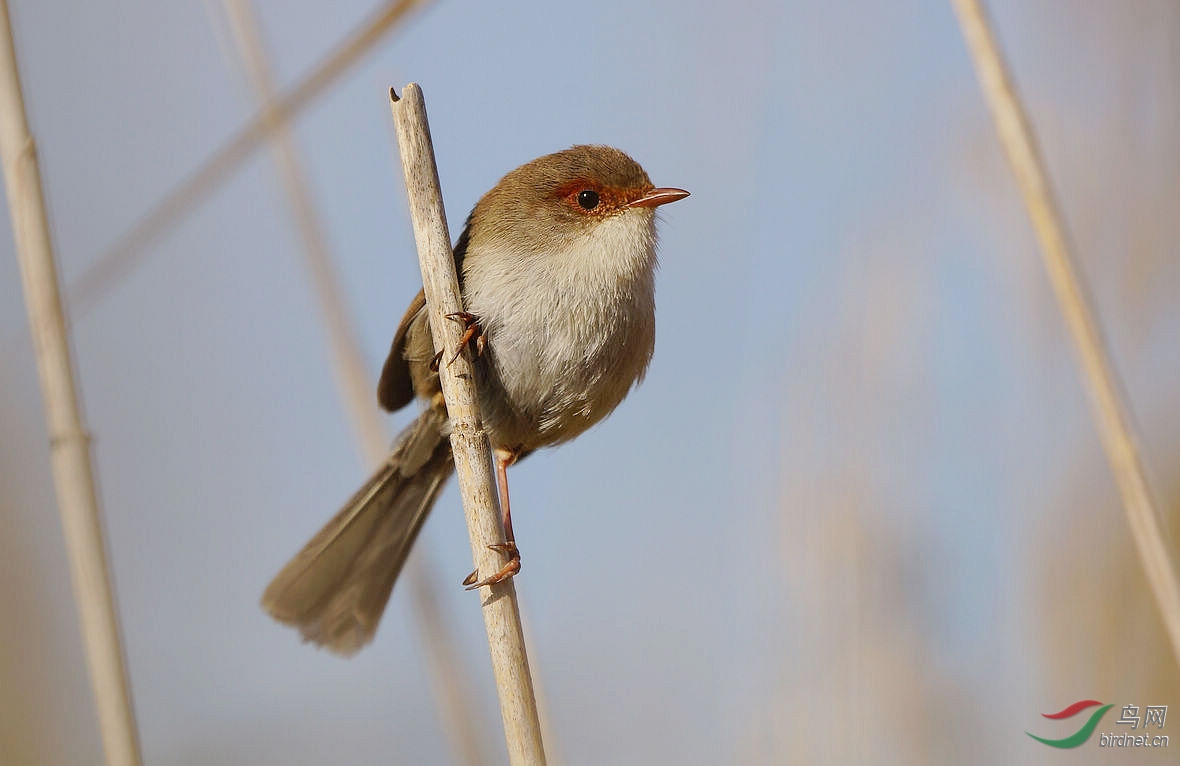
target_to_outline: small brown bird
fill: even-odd
[[[509,559],[501,570],[475,583],[475,572],[463,583],[472,589],[513,577],[520,567],[507,498],[507,467],[536,449],[569,441],[606,417],[643,377],[654,349],[655,207],[689,196],[683,189],[654,187],[644,169],[622,151],[604,146],[578,146],[531,161],[506,175],[474,208],[454,248],[468,332],[480,350],[475,365],[483,422],[494,452],[507,543],[497,546]],[[397,437],[390,458],[274,579],[263,596],[263,607],[278,621],[298,627],[305,639],[347,656],[371,641],[397,577],[434,502],[454,468],[425,299],[420,290],[399,324],[378,385],[378,401],[391,412],[418,398],[426,404],[418,418]]]

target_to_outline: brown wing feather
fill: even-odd
[[[378,400],[381,406],[388,411],[393,412],[410,403],[414,397],[414,390],[408,362],[405,356],[405,346],[408,329],[417,315],[425,306],[424,291],[420,291],[414,298],[402,319],[394,336],[389,354],[384,364],[378,387]]]
[[[406,345],[411,326],[425,306],[424,291],[420,290],[410,304],[397,329],[378,384],[378,402],[387,411],[393,412],[408,404],[413,400],[415,393],[413,381],[406,353]],[[453,248],[453,252],[461,290],[463,285],[463,263],[469,243],[472,216],[469,216],[461,233]]]

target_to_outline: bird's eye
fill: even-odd
[[[598,206],[600,199],[598,193],[592,190],[586,189],[578,193],[577,197],[577,201],[580,206],[586,210],[591,210]]]

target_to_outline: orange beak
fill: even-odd
[[[656,188],[649,191],[639,198],[628,203],[626,207],[646,207],[653,208],[682,199],[690,195],[688,191],[676,188]]]

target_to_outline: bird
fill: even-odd
[[[463,583],[469,590],[497,584],[521,571],[507,491],[507,468],[538,449],[567,442],[606,418],[644,377],[655,346],[656,208],[689,196],[684,189],[654,186],[644,169],[622,150],[602,145],[578,145],[533,160],[506,174],[473,208],[453,251],[465,311],[451,317],[466,328],[458,353],[471,346],[483,426],[492,447],[506,540],[494,546],[507,559],[502,569],[479,580],[474,572]],[[392,412],[421,401],[420,415],[395,438],[389,458],[272,580],[262,598],[263,609],[280,622],[298,628],[304,640],[346,657],[372,641],[396,580],[431,509],[454,468],[449,438],[450,429],[438,376],[443,354],[435,350],[422,290],[412,300],[395,333],[376,391],[380,407]]]

